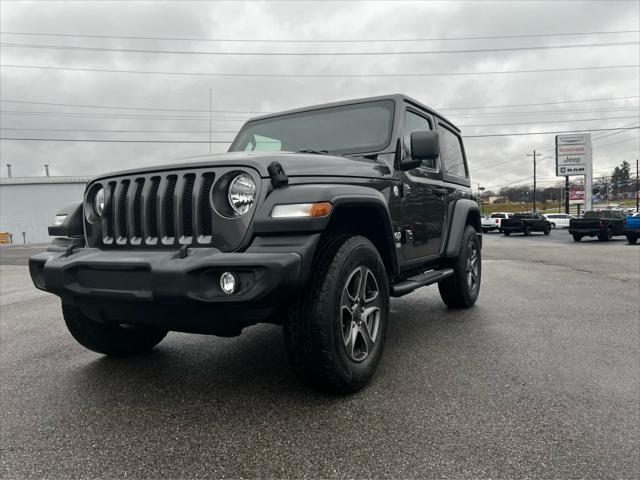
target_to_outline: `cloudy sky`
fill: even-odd
[[[462,129],[473,178],[489,188],[523,180],[532,175],[531,160],[526,157],[534,148],[544,153],[538,170],[542,182],[554,182],[553,135],[487,136],[482,135],[631,127],[639,126],[639,50],[640,10],[638,1],[400,1],[275,1],[248,2],[168,1],[4,1],[0,2],[1,40],[2,176],[6,176],[5,164],[12,163],[14,176],[42,175],[47,162],[54,175],[91,175],[115,169],[155,164],[209,151],[209,89],[213,90],[213,152],[224,152],[242,122],[252,115],[325,102],[390,93],[404,93],[440,110]],[[594,174],[604,174],[623,160],[635,161],[639,151],[638,129],[594,132]],[[11,140],[7,138],[200,141],[205,143],[150,143]],[[486,73],[524,70],[552,70],[523,73]],[[332,53],[364,52],[368,55],[331,55]],[[241,55],[237,53],[267,53],[271,55]],[[590,45],[582,48],[565,48],[577,44]]]

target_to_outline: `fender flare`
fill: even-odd
[[[469,199],[458,199],[452,207],[452,212],[446,251],[446,257],[456,257],[459,255],[463,233],[468,224],[467,220],[470,214],[477,214],[479,222],[480,220],[480,211],[476,202]],[[481,224],[473,226],[476,228],[481,244],[482,236],[482,231]]]
[[[380,191],[372,187],[337,184],[301,184],[273,190],[266,198],[254,216],[253,232],[254,236],[279,234],[310,233],[321,233],[327,229],[337,212],[344,208],[362,206],[375,208],[382,219],[385,254],[388,255],[390,269],[394,275],[398,270],[398,263],[393,234],[394,230],[388,205],[388,199],[390,188]],[[275,219],[270,216],[273,206],[281,204],[310,203],[330,201],[333,207],[330,215],[323,218],[305,218]]]

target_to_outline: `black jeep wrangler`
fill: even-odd
[[[302,378],[314,384],[338,392],[354,391],[366,385],[381,358],[389,316],[389,299],[437,282],[443,301],[452,308],[472,307],[478,296],[481,278],[481,214],[472,196],[466,158],[459,130],[435,111],[401,94],[315,106],[252,119],[243,126],[226,154],[193,158],[171,166],[131,170],[98,177],[88,184],[83,201],[60,210],[48,232],[56,237],[46,251],[31,258],[28,266],[35,286],[60,296],[65,323],[77,341],[89,349],[106,355],[125,356],[148,350],[160,342],[169,330],[233,337],[249,326],[263,321],[283,325],[285,344],[293,367]]]

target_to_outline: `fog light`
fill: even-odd
[[[236,279],[235,275],[229,272],[224,272],[220,277],[220,287],[223,292],[228,295],[232,294],[236,292]]]

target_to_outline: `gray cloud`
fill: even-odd
[[[49,2],[43,3],[3,2],[1,31],[210,38],[333,39],[444,37],[539,33],[639,30],[638,2],[277,2],[102,2]],[[209,88],[213,88],[215,110],[275,111],[311,104],[388,93],[402,92],[437,108],[546,102],[640,95],[638,69],[593,70],[527,74],[408,78],[244,78],[150,75],[2,68],[0,82],[2,98],[62,103],[190,109],[208,109]],[[248,57],[146,54],[2,48],[2,63],[117,69],[199,72],[348,73],[442,72],[554,68],[577,66],[638,64],[638,46],[628,46],[468,54],[355,57]],[[42,164],[49,163],[54,174],[95,174],[113,169],[167,162],[176,157],[208,152],[208,145],[21,142],[3,141],[0,148],[3,163],[13,163],[14,175],[37,175],[43,172]],[[582,43],[638,40],[638,34],[381,44],[257,44],[178,41],[1,36],[4,42],[176,50],[297,51],[432,50]],[[620,112],[586,112],[561,115],[468,116],[482,111],[445,112],[458,125],[532,121],[527,125],[463,128],[465,135],[610,127],[638,123],[638,99],[622,101],[514,108],[510,110],[570,110],[624,107],[633,109]],[[465,140],[474,180],[490,186],[509,182],[531,175],[531,163],[524,155],[536,148],[552,156],[553,136],[521,136]],[[2,127],[131,130],[208,130],[208,121],[15,115],[2,115]],[[638,156],[638,130],[599,139],[594,148],[595,171]],[[207,133],[96,133],[12,131],[16,136],[88,138],[152,138],[208,140]],[[2,110],[151,115],[155,113],[2,103]],[[554,181],[553,160],[543,160],[538,171],[545,181]],[[238,130],[241,121],[226,121],[218,114],[213,130]],[[599,116],[637,116],[630,119],[570,122]],[[213,134],[219,141],[234,137],[231,133]],[[215,144],[214,152],[223,152],[227,145]],[[535,120],[547,122],[562,119],[556,123],[535,124]],[[207,114],[173,113],[186,116]]]

